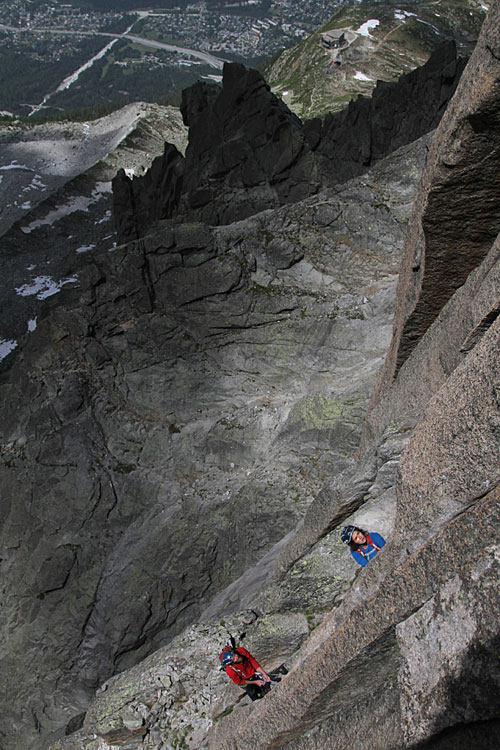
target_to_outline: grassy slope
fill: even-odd
[[[390,81],[424,63],[435,48],[446,38],[455,38],[461,54],[470,54],[485,15],[484,4],[475,0],[440,0],[416,2],[350,2],[339,9],[325,25],[302,43],[286,51],[266,69],[264,74],[275,92],[282,96],[290,108],[304,119],[343,108],[346,102],[360,94],[370,95],[377,79]],[[350,33],[353,43],[339,52],[343,63],[339,69],[330,67],[331,54],[320,45],[322,32],[336,28],[354,31],[370,19],[379,19],[379,25],[370,31],[371,38]],[[395,15],[404,12],[415,14],[402,20]],[[365,81],[354,77],[360,73],[372,80]]]

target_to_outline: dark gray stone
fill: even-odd
[[[182,188],[184,168],[184,159],[175,146],[165,143],[163,156],[157,156],[144,176],[129,178],[122,169],[117,173],[112,182],[114,212],[117,234],[118,243],[129,242],[147,234],[148,229],[156,222],[174,215],[178,204]]]
[[[213,597],[253,568],[295,527],[327,479],[351,464],[372,382],[389,339],[393,291],[406,218],[426,152],[424,141],[381,163],[374,172],[339,189],[223,227],[162,221],[149,236],[95,256],[80,277],[80,289],[52,311],[22,344],[21,356],[3,362],[0,463],[6,583],[2,655],[8,665],[11,700],[4,700],[4,714],[13,718],[21,701],[28,711],[21,730],[26,749],[85,711],[97,685],[117,671],[131,667],[192,623]],[[297,645],[305,635],[305,618],[288,612],[279,653],[284,654],[284,641]],[[346,585],[325,586],[333,566],[322,558],[322,593],[310,602],[326,606]],[[307,567],[298,591],[315,585]],[[270,654],[273,629],[261,636]],[[254,582],[249,607],[256,603],[260,587]],[[280,612],[269,612],[270,624],[282,622]],[[15,622],[15,655],[11,650],[11,628]],[[44,690],[35,693],[30,686],[35,678]],[[270,573],[264,565],[261,581]]]

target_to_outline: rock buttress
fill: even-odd
[[[476,47],[455,94],[436,132],[409,225],[400,274],[396,303],[393,337],[388,356],[373,401],[374,405],[391,384],[397,372],[450,297],[465,281],[470,272],[479,265],[488,252],[500,229],[500,7],[497,2],[492,4]]]

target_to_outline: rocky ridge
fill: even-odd
[[[362,173],[378,160],[436,127],[461,75],[466,60],[457,58],[454,42],[439,47],[423,67],[400,78],[397,82],[377,85],[373,99],[357,98],[342,113],[303,123],[273,94],[260,74],[235,63],[224,65],[222,89],[204,82],[185,90],[181,108],[185,125],[189,125],[189,141],[184,160],[170,145],[149,175],[130,179],[122,170],[112,182],[119,238],[123,242],[135,239],[156,221],[173,217],[178,221],[201,221],[214,225],[226,224],[243,219],[265,209],[295,202]]]

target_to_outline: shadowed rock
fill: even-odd
[[[208,92],[206,84],[198,84],[183,92],[182,112],[185,124],[189,126],[189,143],[186,153],[186,165],[181,214],[212,224],[224,224],[245,218],[262,210],[293,202],[312,194],[316,189],[313,161],[303,135],[300,121],[281,100],[274,96],[260,74],[237,63],[224,65],[222,90],[215,89],[217,95]]]
[[[247,714],[238,712],[213,728],[208,747],[235,750],[244,742],[275,749],[314,750],[328,746],[337,750],[359,743],[360,729],[371,745],[389,748],[456,747],[493,747],[499,742],[498,712],[493,698],[496,670],[490,659],[498,647],[498,618],[494,579],[498,574],[500,479],[498,467],[499,399],[499,242],[494,210],[498,207],[497,181],[492,164],[497,157],[493,134],[493,154],[480,139],[470,139],[467,160],[473,171],[484,163],[489,182],[480,193],[485,209],[474,232],[466,212],[464,237],[459,241],[466,257],[466,241],[471,247],[467,264],[447,265],[448,297],[461,286],[407,358],[391,388],[369,418],[377,428],[365,444],[365,461],[379,443],[383,428],[396,434],[404,418],[417,423],[400,464],[395,532],[391,543],[358,581],[352,591],[302,646],[297,664],[282,686]],[[470,84],[482,69],[498,100],[498,72],[491,72],[499,29],[497,3],[489,14],[471,65]],[[433,221],[445,248],[458,241],[458,214],[447,219],[451,194],[448,201],[433,203]],[[445,139],[440,128],[433,145],[434,165],[425,175],[431,184],[439,184],[443,160],[456,142]],[[469,122],[475,118],[474,104],[481,110],[483,100],[460,88],[451,109],[466,110]],[[311,505],[308,526],[324,534],[328,529],[324,515],[319,524]],[[414,220],[424,223],[429,204],[416,206]],[[399,284],[400,305],[404,305],[408,288]],[[332,521],[339,503],[334,497]],[[478,237],[482,252],[475,253]],[[465,202],[469,198],[465,179]]]
[[[424,65],[402,76],[395,82],[378,81],[371,98],[360,96],[351,102],[342,112],[304,122],[304,133],[317,158],[321,181],[326,183],[341,182],[364,171],[381,158],[399,147],[415,140],[437,126],[456,87],[466,63],[465,58],[457,58],[455,42],[449,41],[438,48]]]
[[[371,99],[360,97],[339,114],[302,123],[271,90],[260,74],[237,63],[224,65],[222,88],[201,82],[184,91],[181,109],[185,125],[189,125],[189,142],[183,167],[181,156],[173,162],[173,156],[154,162],[154,174],[129,180],[121,173],[114,182],[116,221],[121,241],[130,241],[144,235],[156,219],[175,217],[179,220],[202,221],[212,225],[229,224],[267,209],[298,201],[316,193],[319,189],[339,183],[361,174],[378,160],[436,127],[461,75],[465,61],[457,58],[454,42],[449,42],[434,53],[425,65],[393,83],[379,83]]]
[[[113,204],[118,243],[135,240],[145,235],[150,227],[158,221],[174,216],[180,197],[184,168],[184,159],[175,146],[165,143],[163,155],[155,158],[150,168],[144,176],[129,178],[122,168],[112,180]]]

